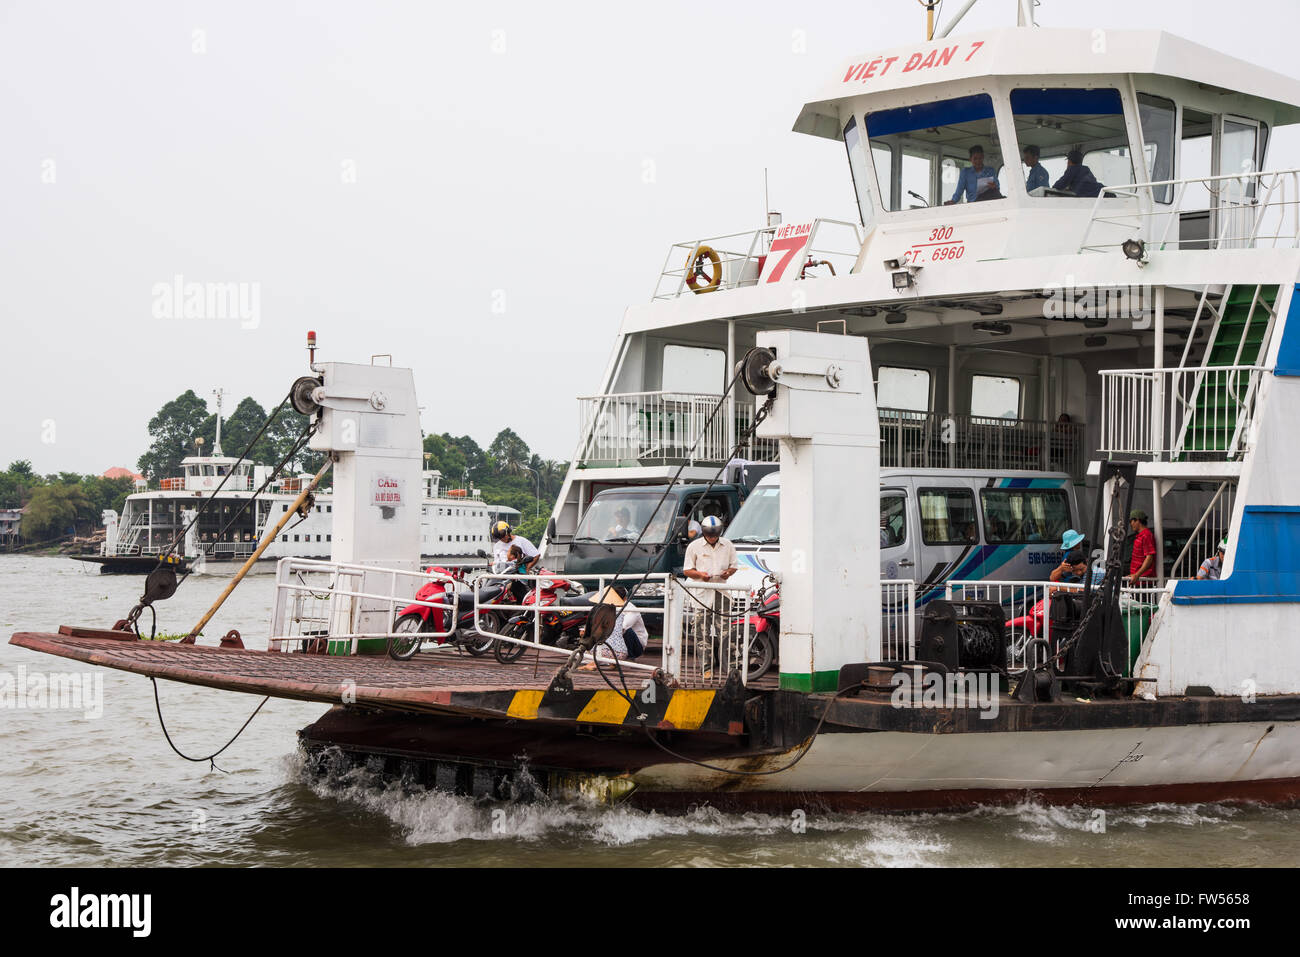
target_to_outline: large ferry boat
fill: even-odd
[[[581,438],[543,548],[550,568],[585,546],[618,559],[586,583],[601,600],[577,652],[550,657],[542,622],[574,607],[515,604],[531,632],[494,635],[500,647],[524,644],[528,666],[466,660],[443,647],[396,666],[385,657],[395,607],[434,575],[416,569],[416,525],[366,506],[364,486],[376,463],[400,461],[413,482],[420,451],[410,370],[312,362],[313,447],[333,456],[335,490],[344,490],[329,563],[283,558],[268,652],[183,646],[143,651],[127,630],[15,634],[14,644],[192,684],[329,702],[333,707],[300,735],[308,752],[365,759],[432,785],[499,797],[535,790],[656,806],[919,808],[1024,799],[1071,803],[1300,799],[1300,652],[1291,615],[1300,601],[1300,486],[1293,466],[1300,374],[1300,170],[1268,167],[1275,130],[1300,122],[1300,81],[1157,30],[1037,29],[1031,0],[1020,2],[1017,25],[955,37],[952,22],[923,41],[826,65],[825,85],[797,113],[793,129],[843,151],[859,217],[846,223],[809,214],[671,246],[653,300],[628,309],[598,394],[581,399]],[[769,614],[748,588],[654,571],[650,553],[684,541],[692,517],[733,507],[740,497],[710,496],[734,462],[779,462],[779,643],[775,676],[750,676],[755,619]],[[1065,540],[1097,568],[1081,581],[991,580],[982,572],[1029,548],[1061,556],[1040,539],[1060,530],[1054,492],[1080,503]],[[577,667],[628,611],[603,588],[616,581],[638,598],[655,640],[642,658]],[[606,490],[641,487],[646,512],[584,525],[584,515]],[[363,443],[345,440],[346,423],[382,414],[386,424]],[[916,539],[922,561],[889,569],[883,552]],[[445,583],[477,608],[490,600],[480,583],[460,593]],[[540,593],[557,585],[550,575],[521,576]],[[880,488],[906,469],[899,496]]]

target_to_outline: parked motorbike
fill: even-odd
[[[752,681],[765,675],[776,661],[779,644],[780,602],[778,583],[774,577],[767,576],[754,596],[753,610],[748,617],[750,633],[748,655],[748,679]],[[736,618],[731,621],[731,632],[738,641],[743,635],[745,618]]]
[[[535,606],[542,614],[537,636],[542,644],[568,649],[576,647],[579,634],[594,606],[589,599],[594,593],[582,594],[576,585],[561,577],[539,578],[536,588],[530,589],[519,604],[525,606]],[[532,640],[534,629],[534,615],[539,612],[529,609],[510,618],[501,634],[523,640]],[[516,642],[497,639],[493,647],[494,656],[500,663],[510,663],[521,657],[528,647]],[[544,569],[537,574],[549,575]]]
[[[496,640],[478,632],[499,633],[506,616],[505,612],[481,606],[514,603],[516,591],[509,582],[479,588],[480,609],[476,620],[473,597],[465,584],[465,570],[461,568],[449,569],[435,565],[425,571],[448,577],[432,579],[418,590],[415,597],[418,602],[430,602],[434,605],[414,603],[401,610],[395,619],[393,630],[397,634],[389,640],[388,655],[397,660],[408,660],[416,654],[429,633],[447,631],[446,622],[453,608],[457,608],[456,628],[449,634],[435,639],[439,645],[450,644],[457,650],[475,657],[486,655]]]

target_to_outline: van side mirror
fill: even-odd
[[[670,541],[680,541],[686,537],[688,528],[688,517],[681,516],[674,519]]]
[[[556,534],[556,521],[553,515],[548,521],[546,528],[546,537],[547,541],[553,541]]]

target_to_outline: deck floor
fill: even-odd
[[[356,703],[425,709],[432,704],[449,703],[451,694],[545,690],[565,659],[557,655],[527,654],[517,662],[503,665],[490,656],[475,658],[449,650],[422,653],[407,661],[396,661],[386,656],[335,656],[274,652],[105,637],[89,629],[82,631],[64,626],[59,633],[24,632],[13,635],[10,644],[87,663],[155,677],[228,690],[339,704],[342,692],[351,692]],[[574,690],[607,690],[611,687],[596,670],[578,670],[571,675]],[[629,688],[640,688],[650,673],[643,669],[624,669]],[[619,686],[618,674],[611,664],[602,666],[610,681]],[[776,674],[771,674],[755,685],[776,688]],[[658,654],[646,654],[647,660],[658,661]]]

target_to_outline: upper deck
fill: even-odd
[[[1300,121],[1300,81],[1159,31],[1010,28],[921,43],[851,59],[834,68],[818,98],[803,106],[793,129],[842,143],[859,216],[857,223],[803,217],[738,234],[685,241],[671,248],[650,305],[630,308],[624,332],[776,312],[826,309],[1000,293],[1058,287],[1069,277],[1097,286],[1250,281],[1258,270],[1275,276],[1278,260],[1227,252],[1295,249],[1300,232],[1295,171],[1264,172],[1269,143],[1277,127]],[[1146,243],[1145,275],[1120,250],[1133,238]]]

